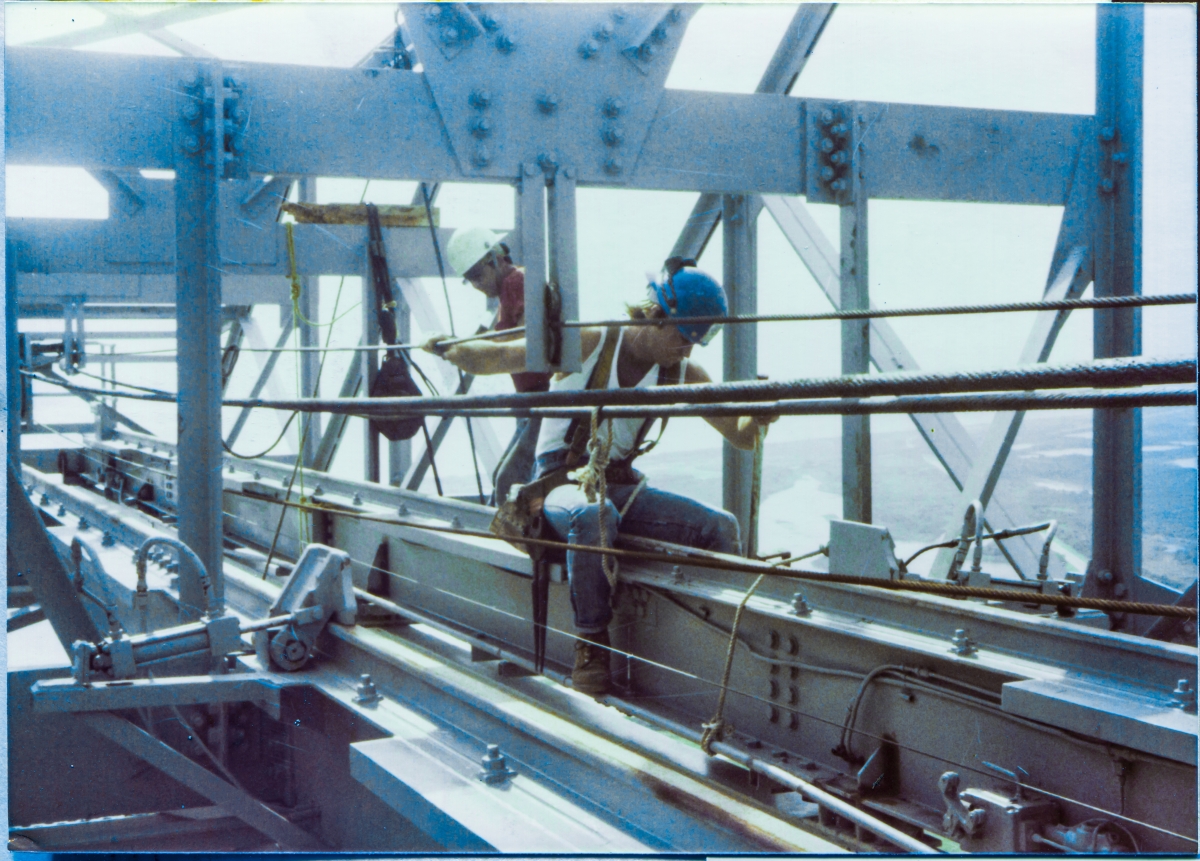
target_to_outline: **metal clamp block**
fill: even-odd
[[[501,754],[498,745],[488,745],[486,754],[482,760],[483,771],[478,774],[479,779],[488,784],[494,786],[503,784],[517,774],[508,767],[506,758]]]
[[[955,654],[964,657],[974,655],[977,651],[977,645],[968,635],[966,629],[956,629],[951,641],[951,651]]]

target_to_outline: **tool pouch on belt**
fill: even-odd
[[[388,345],[396,344],[395,301],[392,292],[390,275],[376,206],[367,204],[369,240],[368,247],[373,285],[375,289],[375,309],[382,339]],[[395,397],[416,397],[422,394],[412,378],[408,357],[401,353],[389,350],[368,393],[370,398]],[[373,420],[371,425],[391,441],[410,439],[423,427],[423,419],[420,415],[401,418]]]
[[[589,423],[576,418],[569,427],[566,436],[570,441],[568,453],[563,466],[522,487],[501,504],[490,526],[492,533],[504,538],[523,552],[530,553],[530,547],[521,542],[520,538],[533,537],[531,530],[536,518],[540,517],[545,498],[553,489],[570,482],[567,475],[578,467],[585,452],[590,432]],[[610,376],[619,337],[619,327],[611,326],[606,331],[597,361],[588,379],[586,389],[591,390],[605,387]]]

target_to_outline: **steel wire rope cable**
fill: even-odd
[[[1196,294],[1165,294],[1150,296],[1118,296],[1038,301],[995,305],[945,306],[916,309],[870,309],[829,312],[823,314],[714,316],[672,318],[680,323],[738,324],[743,323],[828,321],[919,316],[945,316],[949,315],[1058,310],[1098,310],[1192,304],[1197,303]],[[563,321],[564,328],[603,327],[609,325],[636,326],[662,326],[662,321],[651,319],[627,319],[618,320],[582,321]],[[489,332],[439,342],[445,347],[472,341],[510,337],[524,333],[526,327],[514,327],[501,333]],[[261,352],[326,351],[325,348],[303,348],[242,348],[238,352]],[[116,358],[173,353],[174,349],[165,349],[113,354],[107,358]],[[416,350],[424,346],[419,344],[396,344],[387,348],[393,350]],[[369,347],[331,348],[331,351],[346,351],[380,349]],[[342,318],[357,308],[355,304],[342,313]],[[321,327],[331,325],[335,320],[325,324],[309,323]],[[88,353],[99,357],[106,354]]]
[[[1058,800],[1077,805],[1187,842],[1196,843],[1196,839],[1141,820],[1027,784],[1021,784],[1025,788]],[[422,588],[525,623],[530,621],[521,615],[422,581],[403,574],[389,571],[390,575]],[[983,775],[995,776],[968,763],[960,762],[907,745],[864,730],[855,730],[859,735],[881,743],[889,742],[910,753]],[[679,668],[609,646],[607,651],[664,670],[716,688],[719,683]],[[386,609],[395,608],[403,615],[406,608],[390,600],[355,587],[354,592],[357,597]],[[906,677],[905,683],[953,698],[964,699],[951,691],[931,685],[922,685],[919,680]],[[728,688],[731,692],[762,704],[777,705],[774,700],[736,688]],[[801,716],[829,726],[842,728],[843,723],[799,710],[793,710]],[[418,614],[442,619],[457,635],[472,638],[471,634],[458,630],[454,621],[422,609]],[[1083,738],[1076,738],[1064,731],[1051,728],[1056,734],[1084,744],[1095,743]],[[577,634],[547,625],[548,630],[571,639],[579,639]],[[861,679],[862,673],[814,667],[815,671],[840,674],[844,672]],[[1021,723],[1033,725],[1042,730],[1048,727],[1005,713],[998,713]],[[353,561],[368,568],[375,567],[362,560],[351,557]],[[365,515],[356,515],[364,520],[382,520]],[[701,619],[719,630],[723,630],[710,621]],[[979,700],[968,700],[973,705],[981,705]],[[791,665],[793,661],[771,661]],[[338,513],[357,516],[339,509]],[[613,707],[620,708],[619,699]],[[248,522],[247,518],[232,515]],[[955,684],[969,685],[952,680]]]
[[[842,310],[817,314],[715,315],[671,318],[670,322],[684,324],[741,324],[771,322],[807,322],[926,316],[940,316],[1024,312],[1078,310],[1095,310],[1174,305],[1197,304],[1197,293],[1177,294],[1097,297],[1083,299],[1042,300],[1016,303],[986,304],[900,309],[866,309]],[[610,325],[660,326],[664,323],[659,319],[584,321],[563,321],[563,328],[605,327]]]
[[[433,219],[431,201],[427,184],[422,181],[420,187],[428,224],[437,262],[445,299],[452,338],[457,337],[445,274],[443,258]],[[470,445],[480,504],[485,504],[481,475],[479,467],[473,430],[470,417],[464,417]],[[431,443],[428,451],[432,467],[434,460],[434,452]],[[463,383],[463,372],[456,368],[461,388]]]
[[[799,415],[807,411],[804,401],[818,402],[813,414],[887,412],[895,410],[921,411],[971,408],[969,399],[961,405],[950,399],[927,399],[924,395],[977,395],[981,400],[1023,396],[1031,400],[1030,409],[1041,400],[1054,401],[1038,389],[1065,389],[1098,387],[1102,391],[1077,396],[1125,402],[1120,392],[1103,392],[1104,387],[1119,388],[1196,383],[1195,358],[1156,361],[1112,359],[1062,366],[1037,365],[1011,369],[951,374],[899,372],[883,375],[801,379],[786,381],[733,382],[661,387],[654,389],[524,393],[445,398],[333,399],[283,400],[225,399],[223,406],[246,406],[379,417],[393,415],[473,412],[501,415],[550,415],[560,412],[571,417],[586,408],[604,406],[612,415],[655,414],[707,414],[701,406]],[[103,396],[147,400],[175,400],[170,398],[77,386],[66,381],[46,378],[21,368],[20,373],[71,390]],[[1194,390],[1162,392],[1172,398],[1196,397]],[[858,404],[862,398],[893,397],[894,402]],[[1155,404],[1156,392],[1132,392]],[[1015,408],[996,401],[987,401],[991,410]],[[928,410],[900,398],[921,395],[909,401],[928,402]]]
[[[779,381],[739,381],[631,390],[583,390],[504,394],[432,399],[406,398],[363,400],[324,400],[307,404],[285,401],[229,400],[229,405],[251,404],[281,409],[300,409],[380,415],[483,409],[579,408],[631,406],[641,409],[675,404],[702,405],[743,401],[763,404],[764,410],[780,400],[851,399],[891,396],[1010,392],[1014,390],[1028,394],[1041,389],[1102,388],[1196,383],[1196,358],[1149,360],[1138,357],[1095,360],[1067,365],[1036,364],[1004,369],[950,373],[901,371],[884,374],[807,378]]]

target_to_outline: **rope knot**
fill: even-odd
[[[710,756],[715,756],[712,746],[715,742],[722,741],[731,734],[733,727],[722,718],[718,716],[709,722],[702,723],[703,732],[700,744],[703,751]]]

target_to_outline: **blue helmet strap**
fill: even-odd
[[[663,297],[669,307],[665,310],[669,313],[676,310],[678,305],[678,296],[673,281],[674,276],[685,267],[696,267],[697,263],[695,259],[674,256],[667,259],[664,263],[664,269],[666,273],[666,285],[670,291],[669,295],[663,290]]]

